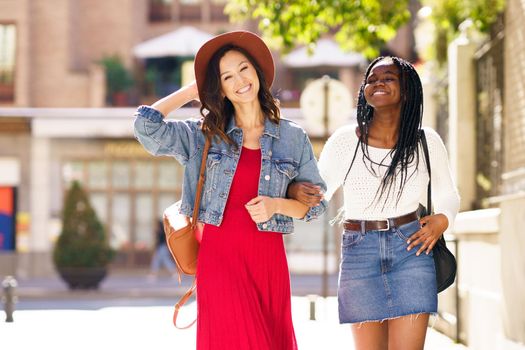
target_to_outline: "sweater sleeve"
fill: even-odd
[[[319,169],[321,176],[326,183],[327,189],[324,196],[327,201],[329,201],[338,188],[343,184],[344,178],[348,170],[353,153],[357,138],[355,135],[355,125],[350,125],[339,128],[332,134],[325,144],[321,153],[319,161]]]
[[[432,128],[424,128],[428,143],[431,167],[432,175],[432,200],[435,214],[441,213],[448,217],[449,225],[445,233],[449,233],[453,227],[455,218],[459,210],[460,198],[457,188],[453,180],[449,164],[447,151],[440,136]]]

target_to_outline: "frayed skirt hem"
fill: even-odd
[[[397,319],[402,317],[411,316],[415,318],[416,320],[418,316],[424,314],[428,314],[431,316],[438,316],[437,312],[433,311],[429,312],[430,311],[422,311],[420,312],[416,312],[399,315],[380,319],[350,320],[339,320],[340,325],[341,324],[359,324],[361,325],[365,323],[377,322],[381,323],[387,321]]]

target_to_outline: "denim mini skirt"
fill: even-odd
[[[429,313],[437,313],[437,293],[435,269],[432,252],[427,255],[423,252],[417,257],[418,246],[407,251],[409,237],[418,231],[421,227],[419,221],[415,220],[409,223],[383,231],[353,231],[345,230],[342,237],[342,243],[341,262],[338,287],[338,303],[340,323],[355,323],[371,321],[382,321],[412,314]]]

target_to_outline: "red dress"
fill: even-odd
[[[258,194],[258,184],[261,166],[261,151],[243,148],[232,183],[221,226],[205,225],[200,247],[197,274],[197,350],[295,350],[297,346],[292,323],[290,281],[282,234],[274,232],[259,232],[244,205]]]

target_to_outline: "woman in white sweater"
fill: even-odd
[[[429,316],[437,312],[437,290],[432,248],[440,237],[452,224],[459,208],[459,196],[451,176],[445,147],[439,135],[430,128],[423,128],[427,140],[431,167],[432,200],[435,214],[420,218],[417,210],[420,203],[425,203],[429,177],[421,144],[421,125],[423,105],[422,87],[416,71],[410,63],[395,57],[379,57],[369,65],[359,92],[357,111],[358,125],[351,125],[340,128],[329,138],[321,154],[319,162],[320,173],[328,186],[324,198],[328,200],[341,185],[344,193],[344,231],[342,239],[342,254],[338,293],[340,323],[351,323],[356,349],[423,349]],[[306,183],[297,183],[290,186],[288,195],[314,207],[320,198],[317,187]]]

